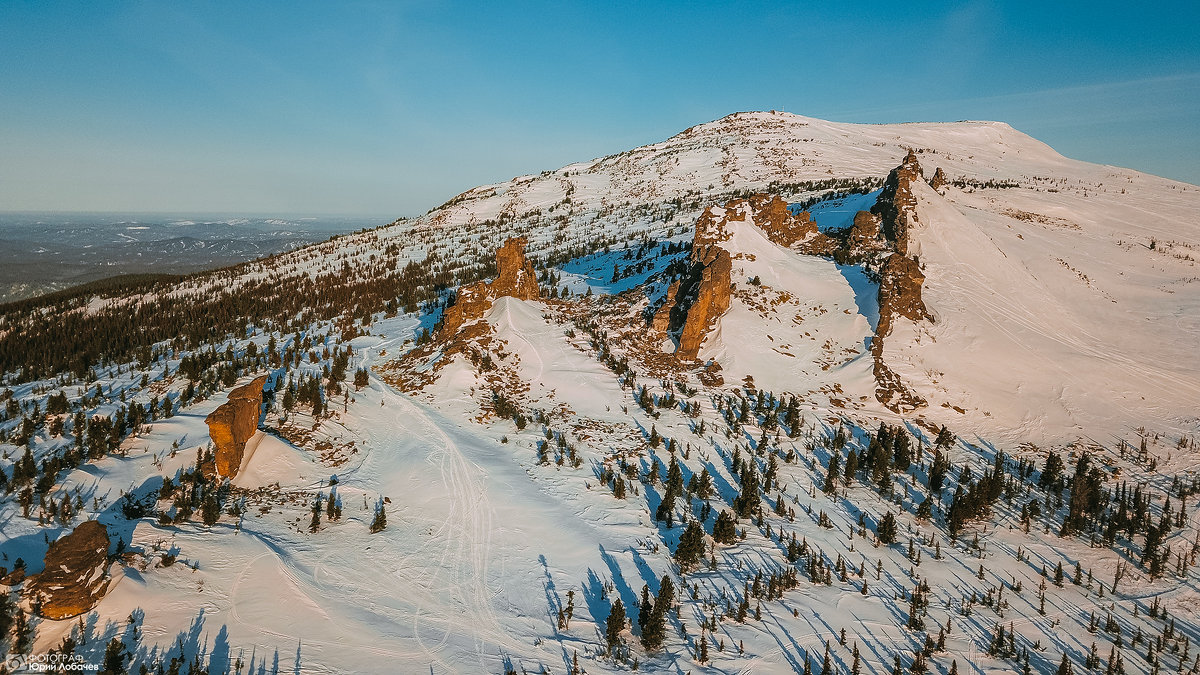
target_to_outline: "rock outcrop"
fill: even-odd
[[[896,316],[903,316],[915,322],[931,318],[922,300],[921,289],[925,278],[916,261],[908,257],[895,253],[886,259],[879,272],[880,284],[878,295],[880,318],[876,334],[878,339],[890,334],[892,322]]]
[[[680,280],[675,280],[670,285],[667,291],[664,302],[654,313],[651,324],[655,330],[665,332],[669,330],[671,323],[671,315],[675,305],[676,298],[678,297],[681,284]]]
[[[227,402],[217,408],[205,420],[209,427],[210,435],[215,446],[215,471],[218,476],[233,478],[241,467],[246,443],[253,435],[257,429],[261,412],[262,395],[267,376],[263,375],[256,378],[248,384],[240,386],[230,391]]]
[[[490,297],[500,297],[509,296],[524,300],[532,300],[539,298],[540,292],[537,284],[536,273],[532,264],[525,256],[525,249],[528,243],[526,237],[509,238],[496,252],[498,276],[489,286]]]
[[[793,213],[788,207],[788,203],[782,197],[756,194],[749,198],[753,211],[754,222],[768,237],[774,243],[789,248],[818,237],[819,233],[816,223],[807,211]]]
[[[459,288],[454,304],[446,309],[438,333],[441,338],[453,337],[465,323],[482,317],[492,305],[492,301],[499,297],[509,296],[524,300],[532,300],[541,297],[533,264],[526,257],[524,252],[528,242],[524,237],[508,239],[496,252],[498,276],[490,282],[476,282]]]
[[[730,306],[730,294],[732,262],[729,252],[724,249],[717,249],[710,262],[706,264],[695,263],[699,266],[694,273],[698,278],[695,283],[694,295],[686,311],[686,315],[680,335],[677,353],[681,358],[692,359],[696,358],[704,339],[716,321]]]
[[[30,578],[27,591],[36,603],[40,603],[40,614],[47,619],[60,620],[77,616],[91,610],[106,593],[108,585],[107,575],[109,539],[106,527],[96,521],[88,521],[79,525],[69,534],[60,538],[51,544],[44,560],[44,571]]]
[[[936,191],[941,191],[939,190],[949,183],[942,168],[938,166],[930,182],[930,186]]]
[[[732,259],[729,251],[721,245],[732,237],[729,223],[756,220],[757,209],[753,200],[735,199],[722,206],[709,206],[697,220],[687,274],[672,283],[663,302],[654,313],[651,323],[654,328],[666,332],[679,332],[679,344],[675,353],[680,359],[695,359],[704,340],[713,325],[730,306]],[[776,209],[763,195],[757,202],[764,207]],[[782,223],[786,216],[778,215]],[[785,209],[787,204],[778,200]]]
[[[921,168],[914,152],[910,149],[900,166],[890,172],[879,197],[871,211],[881,217],[882,231],[885,237],[892,245],[895,251],[903,255],[907,255],[908,247],[908,230],[915,213],[916,199],[911,190],[911,182],[923,179]]]

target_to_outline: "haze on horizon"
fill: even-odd
[[[5,2],[0,7],[0,211],[253,212],[411,215],[422,212],[463,190],[661,140],[689,127],[736,111],[776,109],[835,121],[876,123],[984,119],[1002,120],[1069,156],[1200,184],[1200,9],[1193,3],[1163,3],[1150,12],[1126,3],[1055,3],[1023,8],[1015,3],[971,2],[947,11],[871,2],[845,7],[751,7],[720,3],[470,5],[466,3],[256,4],[66,3]]]

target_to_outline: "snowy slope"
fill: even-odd
[[[122,492],[146,495],[189,469],[210,441],[203,419],[224,399],[225,375],[204,369],[196,400],[130,434],[119,451],[63,474],[48,497],[80,496],[83,518],[96,517],[127,545],[108,595],[84,619],[85,653],[97,659],[109,638],[126,635],[137,665],[196,656],[214,672],[233,670],[239,655],[248,672],[571,673],[576,654],[584,671],[795,673],[809,654],[818,673],[826,644],[836,672],[848,672],[857,645],[864,673],[889,673],[947,625],[946,649],[930,655],[931,672],[1005,673],[1020,670],[1015,657],[987,653],[997,623],[1012,627],[1035,672],[1052,672],[1065,652],[1080,670],[1093,641],[1104,658],[1115,643],[1111,631],[1088,632],[1089,615],[1117,617],[1127,672],[1152,672],[1143,635],[1161,637],[1167,622],[1146,614],[1157,601],[1177,620],[1161,655],[1166,672],[1182,671],[1181,636],[1200,643],[1200,579],[1194,564],[1153,579],[1140,560],[1144,532],[1094,544],[1085,536],[1057,536],[1069,490],[1044,490],[1018,460],[1044,465],[1048,450],[1062,453],[1069,474],[1085,449],[1101,460],[1106,491],[1125,481],[1148,491],[1152,519],[1199,474],[1200,339],[1200,187],[1071,160],[1000,122],[852,126],[779,113],[738,113],[642,148],[470,190],[428,214],[184,283],[168,293],[180,303],[237,284],[346,269],[351,283],[370,264],[397,270],[431,257],[447,268],[489,257],[508,236],[529,236],[529,256],[574,295],[569,300],[496,298],[471,338],[414,345],[422,330],[435,327],[440,307],[262,327],[197,350],[222,364],[226,350],[284,383],[320,377],[328,412],[313,417],[306,402],[286,411],[278,394],[230,489],[246,510],[212,525],[122,516]],[[954,184],[937,191],[919,182],[911,248],[926,274],[923,296],[934,322],[896,321],[883,352],[889,366],[929,404],[902,418],[876,401],[870,344],[879,321],[878,286],[863,269],[779,247],[752,221],[732,226],[733,302],[702,345],[700,361],[720,363],[723,384],[705,385],[700,367],[672,361],[667,338],[646,322],[670,281],[668,274],[702,209],[754,190],[808,203],[822,231],[844,226],[873,203],[883,179],[911,146],[929,177],[940,166]],[[62,390],[74,412],[108,416],[129,402],[182,398],[184,346],[165,344],[149,365],[102,363],[88,382],[63,377],[11,386],[19,411],[0,422],[5,442],[17,437],[23,415]],[[864,455],[881,421],[902,426],[920,448],[909,470],[836,482],[823,494],[830,456]],[[70,529],[37,507],[24,518],[14,493],[0,504],[0,566],[22,556],[36,573],[49,542]],[[977,480],[1001,450],[1012,482],[990,512],[950,538],[946,518],[963,466]],[[644,587],[655,594],[665,573],[687,589],[675,597],[662,650],[644,650],[636,603]],[[740,518],[733,542],[712,544],[716,513],[733,509],[748,464],[761,477],[774,463],[777,482],[761,493],[762,515]],[[927,489],[933,435],[943,423],[958,437],[945,449],[953,468],[940,493]],[[707,499],[685,495],[660,510],[672,458],[685,485],[707,470],[715,492]],[[703,523],[705,560],[684,573],[672,559],[688,520]],[[1200,529],[1193,495],[1163,544],[1186,558]],[[71,421],[60,434],[38,425],[29,444],[39,461],[75,444]],[[617,597],[631,617],[617,660],[605,654],[605,621]],[[81,628],[70,620],[38,622],[35,652],[53,648]],[[147,298],[121,294],[95,297],[76,312],[127,311]],[[920,580],[932,589],[924,628],[909,625],[909,598]],[[309,531],[312,503],[335,494],[345,515]],[[784,571],[796,571],[799,583],[772,596],[752,586]],[[350,349],[350,366],[336,393],[326,373],[339,349]],[[429,381],[401,382],[391,376],[405,358],[417,359]],[[875,536],[886,513],[899,521],[896,544],[884,545]],[[10,477],[24,448],[3,442],[0,466]],[[833,569],[840,558],[848,571],[810,580],[810,562]],[[497,415],[494,394],[503,393],[521,415]],[[387,529],[369,533],[377,502],[386,507]],[[799,413],[793,425],[781,410],[794,395]],[[285,357],[267,366],[269,339]],[[1053,570],[1061,562],[1068,581],[1054,585]],[[142,635],[128,638],[131,613]],[[928,496],[932,517],[916,516]],[[1022,523],[1031,502],[1043,510]],[[350,384],[361,367],[367,384]]]

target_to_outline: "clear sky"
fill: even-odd
[[[1104,2],[595,2],[143,2],[59,2],[0,0],[0,210],[102,210],[123,211],[418,214],[467,188],[659,141],[689,126],[742,110],[779,109],[829,120],[859,122],[1002,120],[1073,157],[1200,183],[1200,2]]]

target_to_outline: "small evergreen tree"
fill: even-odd
[[[718,515],[713,528],[713,538],[715,542],[723,544],[732,544],[737,541],[736,522],[732,514],[727,511],[722,510]]]
[[[12,652],[18,654],[28,654],[32,647],[35,635],[35,630],[24,613],[18,608],[15,614],[14,637],[12,645]]]
[[[685,573],[697,565],[704,552],[704,530],[697,521],[691,520],[681,538],[674,555],[675,560],[679,564],[681,572]]]
[[[210,489],[206,491],[206,495],[201,505],[201,513],[204,524],[211,527],[219,520],[220,512],[220,506],[216,497],[215,490]]]
[[[129,657],[124,644],[120,637],[114,637],[107,645],[104,653],[102,669],[99,671],[100,675],[121,675],[128,672],[125,668],[125,662]]]
[[[895,542],[897,533],[897,525],[895,517],[890,511],[881,520],[877,528],[877,535],[881,543],[890,544]]]
[[[381,498],[376,504],[374,518],[370,526],[370,531],[372,534],[377,533],[383,530],[387,527],[387,522],[383,499]]]
[[[626,616],[625,609],[621,600],[617,599],[613,604],[606,625],[606,637],[608,652],[611,655],[620,642],[620,634],[623,630],[625,626]]]

